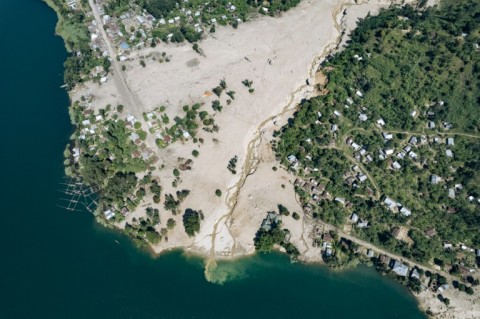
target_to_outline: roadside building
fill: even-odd
[[[409,267],[404,264],[396,260],[394,260],[392,264],[392,271],[395,273],[399,276],[406,277],[408,273]]]

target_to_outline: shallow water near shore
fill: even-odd
[[[204,260],[175,251],[153,259],[149,253],[136,249],[128,239],[117,232],[106,229],[94,222],[93,216],[85,212],[69,212],[61,208],[63,173],[63,151],[72,130],[68,116],[68,95],[60,87],[63,83],[63,62],[67,56],[61,39],[54,36],[56,14],[39,0],[1,0],[0,5],[0,25],[3,37],[0,53],[0,86],[2,113],[1,138],[2,196],[2,226],[1,235],[3,251],[0,267],[0,318],[274,318],[425,318],[418,308],[414,298],[400,285],[377,274],[374,270],[364,267],[342,272],[333,272],[322,266],[314,265],[291,264],[286,256],[277,253],[244,258],[231,262],[221,261],[208,273],[213,284],[205,279]]]

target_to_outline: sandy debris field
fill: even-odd
[[[142,121],[142,114],[162,105],[167,107],[166,112],[171,119],[180,112],[184,104],[204,103],[203,109],[212,113],[211,104],[218,97],[209,93],[223,78],[227,84],[227,91],[236,91],[235,98],[230,105],[225,104],[228,97],[224,93],[219,99],[223,107],[222,112],[216,112],[214,120],[220,129],[218,133],[208,133],[200,130],[196,136],[205,140],[203,144],[194,145],[191,141],[173,144],[161,151],[155,146],[155,134],[148,134],[147,143],[150,148],[158,150],[157,154],[165,168],[153,172],[161,181],[163,194],[174,193],[179,189],[188,189],[192,192],[182,204],[180,211],[189,208],[202,211],[205,216],[200,233],[193,239],[178,230],[169,235],[169,241],[163,241],[153,249],[157,252],[176,247],[182,247],[204,255],[227,258],[254,253],[253,238],[267,212],[282,204],[292,211],[302,212],[294,196],[292,182],[293,176],[281,169],[274,172],[275,158],[268,146],[273,130],[278,129],[301,99],[312,96],[315,75],[322,58],[333,50],[339,41],[342,28],[351,30],[359,18],[389,5],[392,1],[378,0],[361,4],[345,1],[328,0],[324,1],[302,1],[300,5],[279,17],[260,16],[240,25],[238,29],[219,27],[216,32],[198,43],[205,56],[193,51],[191,44],[164,44],[134,52],[124,64],[126,81],[131,91],[142,103],[133,107],[122,101],[112,79],[101,85],[91,83],[73,93],[73,101],[92,92],[95,96],[94,107],[101,108],[107,105],[127,104],[125,114],[132,114]],[[308,244],[303,235],[305,227],[301,221],[283,221],[292,233],[292,242],[306,253]],[[176,189],[171,186],[173,180],[172,171],[179,157],[194,159],[192,170],[182,172],[180,185]],[[168,216],[162,205],[147,201],[139,209],[128,217],[127,221],[145,215],[144,208],[148,206],[159,208],[165,218],[172,217],[181,225],[181,216]],[[232,174],[226,167],[233,156],[238,156],[237,174]],[[250,93],[241,82],[246,79],[253,81],[254,92]],[[170,62],[158,63],[163,51],[170,58]],[[191,158],[192,149],[199,149],[199,158]],[[222,199],[215,196],[216,188],[222,191]],[[140,59],[146,62],[145,68],[140,65]]]

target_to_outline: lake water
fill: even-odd
[[[0,55],[1,155],[1,212],[3,216],[0,233],[3,251],[0,266],[0,318],[308,318],[425,318],[419,310],[413,297],[401,286],[380,276],[373,270],[363,267],[343,273],[332,272],[324,267],[289,263],[286,257],[278,254],[264,255],[248,258],[232,263],[219,263],[216,278],[227,278],[223,285],[209,283],[205,280],[203,260],[174,252],[154,259],[146,253],[137,249],[124,237],[95,224],[92,216],[84,212],[69,212],[59,207],[64,176],[62,162],[63,150],[72,131],[67,110],[68,96],[60,87],[62,83],[63,62],[67,56],[61,39],[54,36],[55,13],[39,0],[0,0],[0,29],[2,34]]]

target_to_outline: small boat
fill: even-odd
[[[120,245],[120,242],[118,240],[114,240],[116,243]]]

